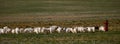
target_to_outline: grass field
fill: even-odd
[[[88,33],[79,33],[75,34],[69,33],[63,33],[57,34],[59,33],[47,34],[17,34],[19,35],[15,34],[3,34],[0,36],[1,40],[0,38],[0,44],[119,44],[120,42],[120,31],[110,31],[108,32],[102,32]]]
[[[97,26],[104,25],[103,23],[107,18],[109,22],[109,31],[107,32],[103,32],[87,33],[79,33],[75,34],[69,33],[63,33],[57,34],[59,33],[47,34],[17,34],[19,35],[13,34],[0,34],[0,44],[120,44],[120,4],[120,0],[0,0],[0,27],[6,26],[6,25],[10,27],[11,28],[19,27],[23,27],[24,28],[29,26],[30,27],[40,26],[40,27],[44,26],[48,26],[55,25],[67,27],[82,26]]]
[[[119,0],[91,0],[93,1],[89,0],[83,0],[85,1],[81,0],[0,0],[0,20],[1,20],[0,22],[33,22],[48,21],[66,21],[77,20],[77,21],[81,20],[98,19],[96,20],[111,19],[120,19],[119,16],[120,18],[120,4],[119,6],[120,2]]]

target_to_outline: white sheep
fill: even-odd
[[[33,31],[34,32],[37,34],[41,32],[41,28],[39,27],[35,27]]]
[[[16,28],[11,30],[11,33],[15,34],[13,33],[17,34],[21,33],[23,29],[24,28],[20,28],[16,27]]]
[[[4,29],[0,28],[0,34],[3,34],[4,33]]]
[[[89,32],[95,32],[95,27],[86,27],[86,30]]]
[[[41,32],[47,31],[48,32],[53,33],[55,30],[56,32],[57,26],[52,26],[45,28],[46,27],[42,27]]]
[[[99,31],[105,31],[105,27],[104,26],[100,26],[99,29]]]
[[[15,33],[15,29],[12,29],[11,32],[13,35]]]
[[[49,31],[48,28],[42,27],[41,32],[44,33],[45,31]]]
[[[50,33],[55,32],[58,27],[59,26],[50,26],[49,29],[50,29]]]
[[[3,26],[4,32],[5,34],[6,32],[6,34],[12,30],[6,26],[4,28]]]
[[[41,29],[41,33],[44,33],[45,29],[44,31],[45,27],[42,27]]]
[[[33,32],[33,28],[25,28],[24,30],[24,34],[25,32],[29,33],[32,33]]]
[[[15,33],[18,34],[19,30],[18,26],[16,29],[15,27]]]
[[[69,32],[76,33],[75,29],[76,30],[77,29],[70,28],[66,28],[66,32],[68,33]]]
[[[42,28],[41,32],[48,32],[52,33],[52,32],[51,28],[47,28],[43,27]]]
[[[61,29],[63,28],[59,27],[55,30],[59,33],[63,30]]]
[[[74,27],[78,29],[76,30],[79,32],[85,32],[85,28],[83,27]]]
[[[19,28],[19,33],[23,33],[24,31],[24,29],[23,28]]]
[[[73,33],[77,33],[77,28],[73,28]]]

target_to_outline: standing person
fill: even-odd
[[[105,27],[105,31],[108,31],[108,20],[105,20],[105,24],[104,22]]]

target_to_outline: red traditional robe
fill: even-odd
[[[105,26],[105,31],[108,31],[108,20],[106,20],[104,24]]]

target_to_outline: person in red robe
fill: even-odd
[[[108,20],[106,20],[104,24],[105,26],[105,31],[108,31]]]

